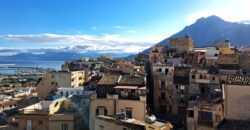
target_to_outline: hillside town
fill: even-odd
[[[121,58],[113,58],[109,56],[101,56],[98,58],[84,58],[72,61],[67,61],[61,66],[61,70],[57,71],[51,71],[30,77],[24,76],[19,76],[1,75],[0,80],[0,130],[250,130],[250,49],[232,46],[229,40],[226,40],[213,43],[213,46],[196,48],[191,37],[187,36],[181,37],[173,37],[168,39],[168,42],[163,45],[156,45],[150,48],[149,54],[138,54],[133,60],[129,60]]]

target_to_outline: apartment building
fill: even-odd
[[[178,110],[178,115],[185,117],[186,115],[186,111],[188,104],[188,97],[189,81],[189,73],[191,68],[189,67],[175,67],[174,72],[174,84],[176,91],[177,100]]]
[[[153,65],[152,66],[152,74],[154,93],[154,108],[156,113],[160,113],[164,115],[173,113],[177,113],[177,106],[175,105],[177,100],[176,95],[176,91],[174,85],[174,65],[172,64],[165,64],[157,63]]]
[[[41,102],[31,105],[20,110],[19,114],[14,117],[14,119],[11,124],[12,124],[16,123],[15,127],[11,127],[12,129],[23,130],[62,130],[60,129],[67,130],[82,130],[82,125],[80,116],[73,108],[71,103],[64,98],[57,98],[59,99],[49,100],[42,100]]]
[[[140,121],[144,121],[146,118],[146,101],[144,97],[144,100],[135,100],[119,99],[118,96],[112,95],[106,98],[92,99],[91,98],[90,105],[90,120],[89,118],[90,124],[90,128],[91,130],[95,130],[95,126],[97,126],[96,121],[96,117],[100,115],[103,115],[111,117],[115,117],[116,113],[119,113],[124,112],[126,116],[125,118],[131,119],[132,118],[133,118]]]
[[[184,53],[183,60],[184,60],[183,63],[186,64],[187,64],[194,67],[203,67],[205,65],[206,59],[206,52],[200,51],[191,51],[189,52],[185,54]]]
[[[69,87],[61,87],[57,89],[57,95],[60,96],[65,97],[69,97],[71,95],[83,95],[84,88],[82,87],[77,87],[73,88]]]
[[[198,99],[195,101],[190,101],[187,110],[187,129],[190,130],[215,130],[216,127],[222,120],[224,118],[223,107],[222,99],[220,95],[217,95],[217,96],[206,98],[202,98]]]
[[[213,67],[209,68],[203,68],[201,69],[197,68],[191,69],[189,76],[189,96],[207,96],[211,91],[216,89],[220,89],[219,71],[217,68]]]
[[[217,48],[213,47],[207,47],[205,48],[204,49],[205,53],[206,51],[206,60],[205,65],[206,67],[217,66],[218,64],[218,58],[220,54],[219,50]]]
[[[87,78],[85,75],[85,71],[74,71],[70,72],[66,71],[56,71],[54,72],[50,72],[45,75],[42,80],[39,84],[37,88],[38,96],[42,99],[46,98],[51,93],[55,92],[58,88],[63,87],[72,87],[72,88],[76,87],[83,86],[84,83],[86,78]]]
[[[60,106],[60,104],[66,99],[60,98],[62,99],[52,100],[42,100],[41,102],[31,105],[20,110],[19,114],[16,116],[15,117],[15,121],[18,125],[18,130],[24,130],[22,129],[31,130],[44,130],[49,129],[49,116],[59,110]]]
[[[146,86],[146,80],[144,76],[134,75],[135,76],[127,75],[116,75],[108,74],[104,76],[103,76],[98,83],[97,90],[97,94],[99,98],[106,98],[107,94],[115,94],[116,89],[114,88],[117,86],[129,86],[141,88]],[[136,94],[135,91],[134,94]]]

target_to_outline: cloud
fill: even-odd
[[[38,54],[43,54],[47,52],[52,51],[52,50],[55,51],[55,49],[48,49],[50,48],[45,49],[41,48],[42,49],[35,49],[19,48],[12,48],[0,47],[0,56],[8,56],[15,55],[21,53],[30,53],[40,55]]]
[[[125,29],[127,27],[119,25],[114,25],[116,26],[112,26],[113,28],[120,29]]]
[[[250,5],[250,1],[248,0],[235,1],[233,0],[223,0],[219,1],[221,4],[221,6],[213,8],[208,9],[200,10],[193,12],[188,15],[186,20],[188,24],[192,24],[193,23],[198,19],[202,17],[207,17],[213,15],[214,15],[218,16],[227,21],[234,22],[249,20],[250,20],[250,16],[249,14],[250,10],[249,5]]]
[[[146,49],[155,44],[158,40],[159,39],[141,38],[131,38],[123,37],[118,34],[106,34],[102,36],[88,35],[67,35],[51,34],[45,33],[47,34],[27,35],[5,35],[1,36],[1,38],[7,41],[15,42],[16,44],[20,43],[24,43],[43,44],[46,46],[46,44],[54,44],[60,47],[55,48],[43,49],[36,49],[38,50],[26,48],[22,49],[11,49],[7,52],[12,52],[13,54],[25,52],[31,52],[44,53],[50,51],[56,51],[79,52],[81,53],[94,51],[98,53],[130,53],[132,54],[140,52]],[[5,50],[7,50],[6,47]],[[2,51],[4,50],[3,48]]]
[[[133,30],[129,30],[126,32],[133,34],[137,33],[137,31]]]

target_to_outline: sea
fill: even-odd
[[[64,61],[0,61],[0,66],[4,66],[21,67],[32,67],[45,68],[49,68],[57,70],[60,70],[61,69],[61,65],[64,64]],[[0,74],[15,74],[15,73],[17,69],[18,68],[4,68],[0,67]]]

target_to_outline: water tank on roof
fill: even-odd
[[[156,121],[156,117],[153,115],[150,116],[146,118],[146,123],[151,124],[152,124]]]

